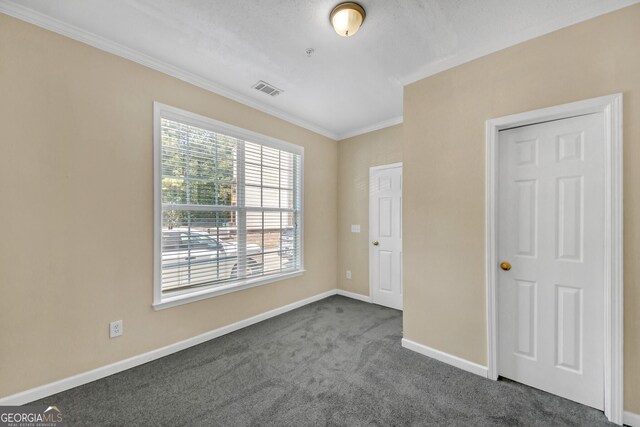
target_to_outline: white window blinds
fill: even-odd
[[[161,215],[157,239],[161,259],[157,263],[161,298],[206,289],[227,289],[301,270],[301,217],[302,155],[293,145],[290,150],[284,143],[268,145],[259,141],[259,135],[250,140],[239,135],[237,129],[226,129],[224,124],[202,122],[203,117],[193,121],[186,117],[161,113],[157,121],[159,128],[161,174],[155,176],[160,179],[159,190]]]

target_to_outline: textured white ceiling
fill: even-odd
[[[368,13],[363,26],[355,36],[348,38],[339,37],[331,28],[328,15],[339,0],[223,0],[0,0],[0,10],[101,47],[108,41],[108,49],[145,63],[157,61],[163,67],[156,67],[336,139],[359,133],[399,121],[402,115],[402,85],[496,50],[639,1],[626,0],[360,0]],[[264,80],[285,91],[275,99],[250,87],[259,80]],[[310,47],[315,49],[313,56],[308,58],[304,50]]]

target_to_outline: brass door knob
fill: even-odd
[[[503,262],[500,264],[500,268],[505,271],[509,271],[511,268],[511,264],[508,262]]]
[[[379,241],[376,240],[371,243],[375,246],[378,246],[379,245]]]

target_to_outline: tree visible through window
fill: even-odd
[[[226,287],[245,284],[251,280],[294,272],[301,269],[301,179],[302,157],[300,147],[272,146],[233,135],[217,122],[207,123],[191,122],[187,116],[177,117],[162,112],[159,120],[160,164],[160,199],[159,255],[159,282],[162,297],[201,287]]]

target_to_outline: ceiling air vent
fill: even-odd
[[[271,96],[276,96],[283,92],[283,91],[261,80],[251,87],[257,90],[265,93]]]

